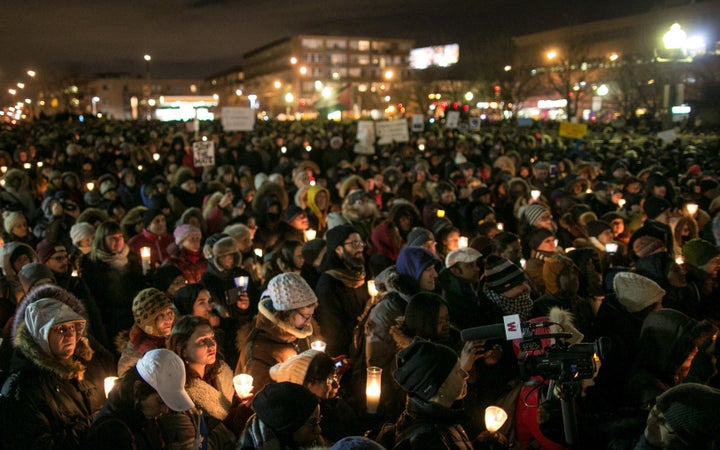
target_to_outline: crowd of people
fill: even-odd
[[[629,127],[592,126],[586,139],[559,138],[557,124],[540,123],[524,128],[510,122],[490,124],[480,132],[463,132],[432,123],[405,142],[375,146],[373,154],[355,153],[356,122],[258,122],[253,132],[225,132],[214,122],[193,133],[176,123],[87,120],[56,116],[0,129],[0,205],[2,209],[2,275],[0,279],[0,449],[271,449],[314,448],[480,449],[484,448],[713,449],[720,441],[717,413],[720,402],[715,340],[720,326],[720,140],[707,130],[677,129],[677,139],[665,143],[642,123]],[[192,144],[196,139],[214,142],[214,165],[195,167]],[[367,368],[381,368],[378,400],[366,388]],[[509,417],[496,427],[487,424],[486,408],[500,405]],[[503,331],[505,321],[519,320],[521,338],[508,339]],[[238,388],[236,375],[252,376],[252,390]],[[107,377],[119,377],[109,391],[104,390]]]

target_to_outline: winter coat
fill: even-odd
[[[241,435],[237,445],[237,450],[290,450],[294,448],[287,445],[282,444],[277,434],[267,425],[254,414],[248,421],[246,427]]]
[[[155,234],[144,228],[141,233],[130,238],[127,244],[130,248],[132,252],[139,256],[142,247],[149,247],[151,250],[150,267],[156,268],[170,257],[168,250],[169,245],[174,243],[174,239],[172,235],[168,233],[161,235]]]
[[[148,351],[160,348],[165,348],[165,338],[149,335],[142,330],[137,325],[133,325],[129,333],[128,340],[124,342],[124,333],[120,334],[117,339],[118,346],[121,351],[117,369],[118,376],[121,376],[137,364],[138,360]]]
[[[438,281],[443,290],[443,295],[447,304],[450,321],[453,325],[460,329],[475,327],[485,324],[486,317],[488,312],[482,307],[480,296],[482,291],[479,287],[477,292],[470,283],[467,283],[454,276],[448,268],[443,268],[439,274]],[[482,302],[486,304],[489,302]]]
[[[13,303],[18,304],[25,294],[18,278],[18,274],[10,260],[12,255],[21,247],[26,247],[31,255],[30,262],[38,262],[37,256],[34,249],[25,243],[17,242],[4,243],[6,244],[2,248],[2,269],[5,276],[4,282],[8,283],[3,286],[4,295],[6,295]]]
[[[370,298],[365,283],[355,288],[346,285],[340,280],[323,271],[315,289],[319,304],[317,310],[317,320],[327,344],[326,352],[331,356],[350,355],[353,341],[353,329],[358,323],[358,318],[363,312]],[[335,266],[329,266],[325,269],[338,268]],[[344,266],[337,269],[342,270]]]
[[[15,318],[13,331],[15,350],[11,363],[10,374],[0,393],[0,446],[4,449],[85,449],[85,441],[93,413],[100,409],[104,401],[101,381],[85,376],[94,354],[87,337],[78,338],[73,358],[66,360],[59,359],[45,352],[33,338],[24,323],[25,309],[29,303],[48,297],[64,302],[80,315],[85,316],[83,305],[73,296],[54,286],[45,285],[33,290],[19,307]]]
[[[255,328],[251,332],[243,349],[237,366],[243,370],[235,369],[236,373],[246,373],[253,377],[254,392],[258,392],[270,382],[269,370],[274,365],[282,362],[310,348],[311,336],[313,336],[313,330],[312,326],[304,330],[298,330],[288,323],[280,321],[274,313],[267,306],[271,299],[266,299],[259,304],[259,313],[256,318]]]
[[[419,449],[454,450],[469,450],[473,448],[470,440],[460,424],[464,418],[461,411],[449,409],[411,396],[408,400],[406,408],[396,425],[396,437],[394,449],[401,450]]]
[[[170,245],[170,257],[165,261],[164,265],[172,265],[179,269],[189,284],[199,283],[203,274],[207,271],[208,263],[204,256],[201,252],[194,253],[184,248],[179,248],[174,245]]]
[[[116,269],[106,262],[99,260],[94,261],[87,255],[81,260],[81,270],[82,276],[99,306],[109,339],[113,339],[119,332],[130,328],[134,321],[132,313],[132,303],[136,294],[145,287],[140,260],[138,256],[131,252],[127,255],[128,263],[121,269]]]

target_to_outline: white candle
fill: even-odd
[[[467,248],[468,246],[468,237],[462,236],[461,236],[458,241],[458,248]]]
[[[94,183],[92,182],[87,182],[86,185],[87,191],[92,191],[94,188]]]
[[[374,296],[378,295],[378,291],[375,285],[375,281],[373,280],[368,280],[367,282],[367,286],[368,292],[371,297],[376,297]]]
[[[115,384],[119,377],[113,376],[109,377],[104,378],[104,387],[105,397],[108,398],[109,394],[115,386]]]
[[[313,229],[308,229],[304,231],[306,241],[310,241],[315,239],[317,234],[317,231]]]
[[[531,190],[531,196],[533,200],[538,200],[541,194],[541,191],[539,190]]]
[[[367,368],[366,391],[366,408],[368,413],[375,414],[379,405],[381,393],[381,382],[382,368],[373,366]]]
[[[150,268],[151,266],[151,251],[150,247],[141,247],[140,252],[142,265],[143,269],[143,272],[145,275]]]
[[[694,203],[689,203],[687,204],[686,205],[686,209],[690,216],[694,216],[697,212],[699,207],[698,204]]]
[[[258,258],[262,258],[263,256],[263,250],[258,248],[257,248],[253,250],[255,254]]]
[[[618,206],[621,208],[623,208],[626,203],[626,200],[621,198],[621,199],[618,200]]]
[[[618,249],[618,244],[616,243],[606,243],[605,246],[605,251],[608,253],[616,253]]]
[[[237,394],[241,399],[247,398],[251,394],[253,387],[253,377],[247,374],[239,374],[234,377],[233,380],[234,387]]]
[[[322,352],[325,352],[326,347],[326,343],[325,342],[320,340],[316,340],[311,343],[311,349]]]
[[[497,225],[497,229],[501,231],[505,230],[504,229],[504,224],[502,222],[498,222]]]

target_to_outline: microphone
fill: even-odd
[[[495,324],[470,328],[461,330],[461,337],[464,342],[471,341],[494,339],[506,339],[505,326],[501,322],[500,324]]]

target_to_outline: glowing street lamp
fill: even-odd
[[[7,90],[9,91],[8,92],[12,95],[16,95],[17,91],[15,89],[11,88]]]
[[[467,91],[464,96],[465,100],[469,102],[472,101],[472,100],[474,97],[473,93],[471,91]]]
[[[276,89],[280,89],[282,85],[282,83],[278,80],[276,80],[273,84],[273,85]]]
[[[613,62],[619,59],[619,55],[617,53],[613,53],[609,56],[609,60]]]
[[[553,50],[551,50],[547,52],[546,56],[548,60],[552,60],[555,59],[558,55],[557,51]]]
[[[147,54],[146,53],[143,57],[143,58],[146,62],[150,62],[152,59],[151,55]]]
[[[507,65],[503,67],[505,72],[510,72],[508,71],[512,70],[512,66],[511,65]]]
[[[25,85],[24,83],[20,82],[19,83],[18,81],[17,86],[20,89],[24,89]]]
[[[393,78],[394,74],[392,70],[387,70],[384,75],[385,79],[389,80]]]
[[[687,34],[682,28],[679,23],[674,23],[670,28],[663,36],[663,43],[666,49],[680,49],[684,48],[685,43],[687,39]]]

